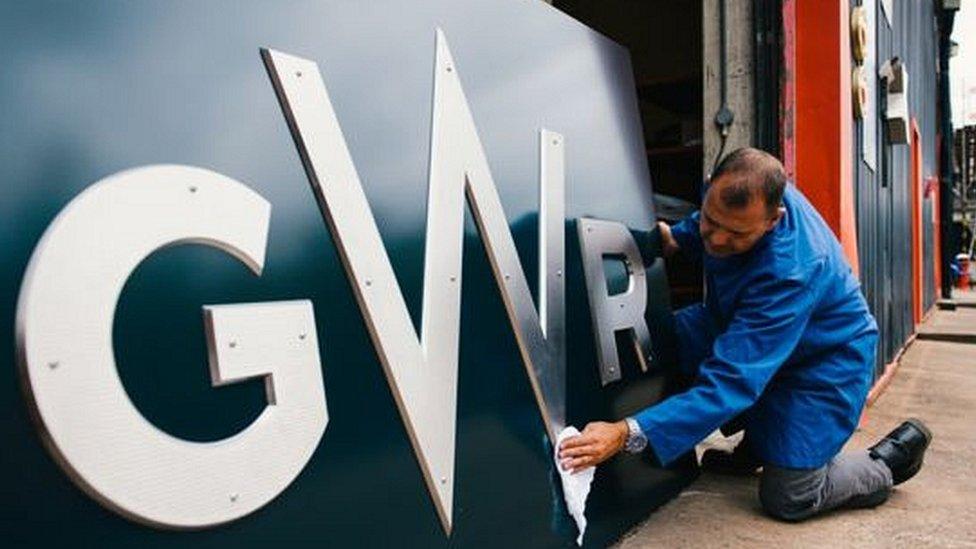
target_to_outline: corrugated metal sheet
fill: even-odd
[[[872,170],[862,159],[862,122],[856,121],[854,145],[855,187],[858,245],[863,288],[869,304],[877,319],[881,332],[876,374],[880,375],[913,331],[912,300],[912,209],[911,146],[902,144],[890,144],[885,137],[885,124],[878,124],[876,170]],[[909,103],[911,116],[917,120],[921,138],[922,178],[937,174],[936,140],[937,136],[937,36],[934,3],[922,1],[896,3],[890,26],[882,13],[877,11],[877,66],[894,57],[902,59],[909,73]],[[930,307],[935,301],[934,272],[933,197],[925,197],[922,205],[923,279],[923,309]],[[879,84],[876,106],[880,117],[886,107],[883,86]],[[882,9],[876,2],[863,0],[868,9]]]

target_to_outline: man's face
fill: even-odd
[[[721,187],[728,182],[723,178],[711,183],[705,197],[701,211],[700,222],[700,230],[705,249],[709,255],[717,257],[726,257],[748,251],[769,231],[773,229],[782,216],[785,209],[779,207],[775,214],[771,216],[762,197],[754,196],[745,207],[733,208],[726,206],[720,196]]]

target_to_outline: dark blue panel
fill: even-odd
[[[659,373],[642,376],[625,356],[625,383],[600,388],[573,220],[584,215],[620,221],[639,231],[653,227],[654,213],[629,58],[625,50],[541,2],[508,0],[358,1],[3,3],[0,7],[0,47],[5,54],[0,80],[0,357],[0,419],[3,541],[111,546],[365,545],[566,546],[575,534],[561,503],[543,427],[510,329],[473,224],[468,224],[465,247],[454,533],[445,538],[332,242],[314,201],[257,51],[263,45],[318,61],[415,322],[419,322],[435,27],[445,31],[530,281],[536,280],[537,130],[543,126],[566,135],[569,374],[568,401],[571,422],[619,417],[664,396],[666,379]],[[202,304],[309,298],[315,306],[330,416],[325,436],[309,464],[293,485],[264,509],[231,525],[195,533],[160,532],[129,522],[102,508],[70,483],[42,448],[27,417],[13,361],[13,323],[17,290],[32,248],[54,215],[82,189],[110,173],[150,163],[181,163],[209,168],[245,182],[273,204],[265,273],[258,279],[228,255],[189,245],[165,250],[147,259],[129,280],[116,314],[114,338],[120,373],[129,395],[146,418],[173,435],[194,440],[216,440],[241,430],[261,411],[265,401],[258,381],[213,389],[208,380],[200,308]],[[620,458],[600,470],[591,497],[589,543],[603,544],[675,494],[692,476],[689,460],[673,471],[659,470],[646,458]],[[666,279],[658,267],[650,272],[650,320],[661,365],[671,363]]]
[[[912,311],[912,193],[917,192],[911,179],[911,145],[890,143],[885,136],[883,117],[883,89],[879,83],[879,97],[876,103],[881,121],[878,125],[877,171],[872,171],[860,158],[860,122],[855,128],[854,155],[858,243],[862,285],[869,304],[878,321],[881,333],[877,368],[879,376],[914,330]],[[897,56],[905,63],[909,74],[909,115],[917,121],[921,138],[922,178],[936,174],[937,102],[935,5],[930,2],[898,2],[890,19],[885,18],[879,2],[864,2],[877,10],[877,66]],[[926,199],[923,205],[923,304],[926,308],[934,302],[932,221],[930,200]]]

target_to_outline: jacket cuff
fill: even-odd
[[[697,249],[700,238],[697,217],[691,216],[684,219],[671,227],[671,234],[680,247],[683,252],[690,252]]]
[[[661,466],[666,467],[683,455],[686,449],[676,448],[666,436],[663,436],[662,429],[660,429],[658,423],[651,412],[652,408],[648,408],[637,414],[634,417],[648,441],[648,447],[651,449]]]

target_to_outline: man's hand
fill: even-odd
[[[671,257],[680,250],[680,246],[673,236],[670,227],[667,223],[659,221],[657,224],[661,235],[662,249],[662,253],[664,257]]]
[[[615,423],[599,422],[592,422],[587,425],[580,435],[565,439],[561,445],[559,455],[561,467],[565,470],[569,470],[574,474],[585,468],[599,464],[616,454],[624,447],[629,433],[628,425],[624,420]]]

